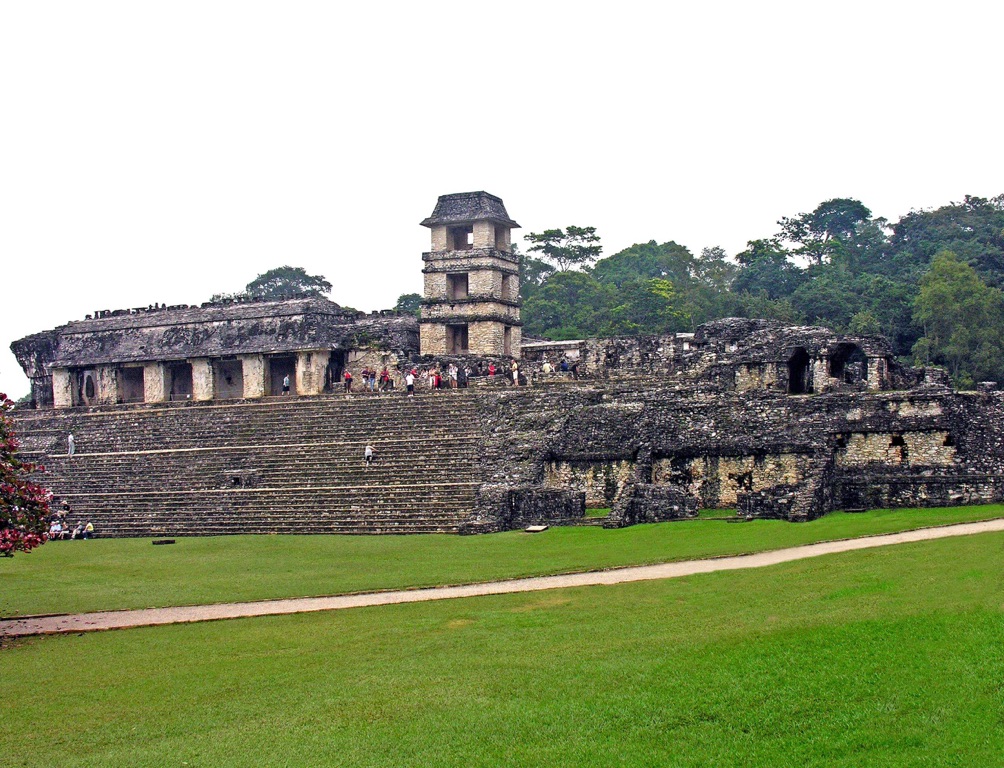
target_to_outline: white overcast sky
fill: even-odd
[[[421,252],[428,249],[428,231],[418,225],[442,194],[483,189],[500,196],[524,233],[571,224],[596,226],[607,256],[635,242],[675,240],[695,251],[718,244],[734,255],[749,239],[772,235],[778,218],[810,210],[826,198],[850,196],[892,220],[912,209],[1004,193],[999,42],[1004,14],[1001,2],[572,2],[183,2],[31,2],[0,0],[0,391],[20,397],[29,387],[8,348],[10,341],[101,309],[202,302],[215,292],[236,291],[266,269],[288,263],[328,277],[334,301],[365,310],[392,307],[400,293],[421,291]]]

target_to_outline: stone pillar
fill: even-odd
[[[884,383],[887,377],[887,360],[883,357],[869,357],[867,360],[867,388],[870,390],[880,390],[884,388]]]
[[[829,384],[828,363],[826,358],[817,358],[812,363],[812,391],[815,393],[822,393],[830,389]]]
[[[478,249],[493,249],[495,246],[495,226],[493,222],[485,220],[475,221],[473,225],[473,248]]]
[[[166,384],[166,369],[163,363],[157,362],[144,364],[144,402],[151,403],[156,403],[163,402],[167,399]]]
[[[295,387],[297,395],[318,395],[323,392],[326,371],[330,355],[330,350],[318,350],[314,351],[297,351],[296,364]]]
[[[96,369],[97,403],[102,405],[109,404],[115,404],[118,400],[118,387],[117,368],[110,366],[101,366]]]
[[[249,399],[263,397],[265,392],[265,363],[264,356],[260,354],[239,355],[242,366],[243,382],[243,397]]]
[[[215,393],[213,370],[212,361],[207,358],[199,358],[191,360],[192,372],[192,399],[198,401],[206,401],[214,399]]]
[[[431,227],[431,251],[446,251],[448,248],[448,228],[444,225]]]
[[[55,408],[67,408],[73,406],[73,386],[71,373],[68,369],[62,368],[54,368],[52,371],[53,393],[53,404]]]

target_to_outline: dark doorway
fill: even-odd
[[[339,387],[346,362],[346,353],[342,351],[331,350],[325,377],[324,391],[329,392],[335,391]]]
[[[243,366],[240,360],[234,359],[223,359],[213,362],[213,370],[215,389],[215,397],[219,399],[239,399],[244,397]]]
[[[841,343],[829,359],[829,375],[846,383],[855,383],[867,381],[867,358],[861,348],[851,343]]]
[[[125,403],[136,402],[143,402],[145,398],[144,381],[144,369],[141,367],[119,368],[118,375],[118,396],[119,402]]]
[[[193,389],[192,366],[188,363],[175,363],[167,365],[167,377],[169,381],[169,387],[168,391],[170,400],[187,400],[192,398]]]
[[[804,348],[797,348],[787,362],[788,372],[788,386],[787,390],[789,394],[805,394],[811,392],[810,367],[810,358]]]
[[[448,325],[446,334],[447,350],[448,354],[466,354],[468,350],[469,333],[467,324],[459,324],[457,325]]]
[[[97,394],[96,377],[96,372],[92,370],[86,370],[78,373],[77,400],[75,404],[84,405],[91,405],[95,403]]]
[[[294,356],[277,356],[268,358],[269,375],[268,380],[269,390],[267,394],[274,395],[281,395],[283,390],[283,380],[288,375],[290,382],[290,394],[296,394],[296,360]]]

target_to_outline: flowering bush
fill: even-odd
[[[47,518],[50,513],[51,492],[27,479],[31,472],[44,472],[44,467],[21,461],[17,456],[19,445],[14,433],[12,420],[7,414],[15,405],[5,394],[0,393],[0,555],[11,556],[18,551],[28,551],[44,543],[47,538]]]

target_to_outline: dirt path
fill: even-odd
[[[78,632],[235,618],[298,613],[532,591],[672,578],[710,572],[762,567],[829,554],[914,542],[1004,530],[1004,519],[1000,519],[794,547],[755,554],[632,567],[565,575],[526,578],[458,586],[380,592],[327,597],[300,598],[153,609],[114,611],[1,620],[0,635],[9,637],[70,632]]]

